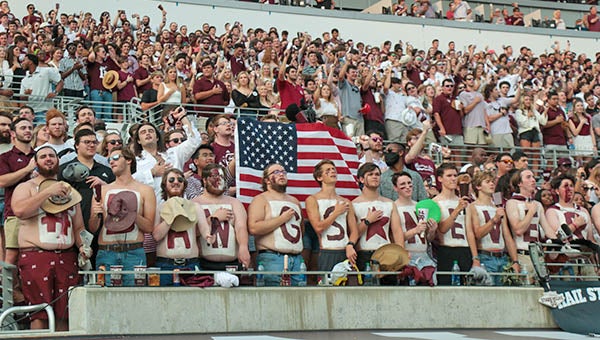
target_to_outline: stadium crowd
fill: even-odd
[[[426,51],[413,48],[410,43],[385,41],[379,47],[356,42],[334,29],[316,38],[300,31],[296,34],[274,28],[246,28],[238,21],[219,30],[207,23],[196,29],[168,21],[165,9],[157,26],[145,15],[103,12],[98,19],[89,13],[63,14],[58,6],[42,16],[32,3],[27,5],[28,15],[21,19],[12,15],[7,1],[0,1],[0,58],[2,66],[0,129],[0,187],[4,188],[3,260],[19,266],[20,283],[16,303],[55,302],[60,328],[66,328],[66,289],[81,282],[77,270],[89,260],[96,269],[119,265],[130,271],[137,265],[156,266],[165,270],[196,268],[221,271],[230,266],[255,269],[260,262],[267,271],[282,271],[286,257],[291,271],[300,271],[302,261],[311,269],[327,271],[346,258],[362,272],[376,249],[393,242],[410,253],[409,267],[418,274],[417,284],[451,284],[450,275],[433,276],[435,270],[449,272],[455,261],[463,272],[482,265],[491,273],[533,271],[527,244],[556,237],[558,227],[565,223],[577,238],[600,243],[600,165],[596,159],[599,128],[600,66],[597,56],[586,56],[556,43],[552,52],[536,55],[527,47],[504,46],[502,52],[471,45],[462,52],[451,41],[443,48],[436,39]],[[235,138],[237,117],[234,112],[268,124],[283,121],[299,124],[319,122],[350,137],[358,147],[357,194],[353,201],[337,194],[338,163],[325,159],[314,165],[313,177],[321,188],[302,203],[286,192],[288,170],[280,164],[266,165],[259,180],[262,190],[246,208],[236,196]],[[127,135],[107,129],[102,120],[122,122],[124,115],[113,103],[128,102],[137,97],[148,121],[132,125]],[[51,104],[56,95],[91,100],[77,109],[73,123]],[[438,219],[418,214],[417,203],[431,198],[441,211]],[[33,315],[32,328],[47,327],[43,312]],[[542,147],[557,152],[560,158],[543,160],[539,151]],[[265,285],[280,285],[279,276],[266,275]],[[134,275],[123,275],[123,285],[134,285]],[[460,152],[471,156],[466,164],[457,160]],[[173,284],[171,276],[162,275],[161,285]],[[558,167],[551,172],[543,167],[556,161]],[[300,284],[300,276],[292,275],[291,284]],[[84,229],[94,236],[89,245]],[[543,168],[542,179],[534,176]]]

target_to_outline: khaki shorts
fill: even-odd
[[[493,145],[493,146],[497,147],[510,148],[514,148],[514,140],[512,134],[508,133],[506,134],[498,134],[492,135]]]
[[[482,127],[465,127],[463,132],[464,136],[464,144],[483,145],[487,145],[484,134],[484,128]]]
[[[5,248],[12,249],[19,249],[18,239],[19,227],[18,222],[18,218],[12,216],[6,218],[4,225],[5,239]]]

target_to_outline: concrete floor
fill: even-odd
[[[374,331],[370,330],[352,331],[328,331],[294,332],[250,333],[228,334],[200,334],[168,335],[112,336],[108,337],[96,336],[85,337],[80,335],[73,337],[79,339],[100,339],[104,340],[121,339],[148,339],[153,340],[157,339],[190,340],[302,340],[306,339],[325,340],[380,340],[391,339],[414,340],[530,340],[588,340],[594,338],[589,336],[563,332],[558,330],[458,330],[437,330],[433,331],[423,330],[416,330],[408,331],[400,330]],[[63,336],[57,337],[43,337],[47,339],[60,339],[71,338],[67,333]]]

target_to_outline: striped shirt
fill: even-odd
[[[77,71],[73,71],[69,76],[63,79],[64,85],[63,84],[64,89],[72,90],[76,91],[80,91],[84,89],[84,83]],[[72,58],[68,56],[60,60],[59,66],[59,70],[61,73],[66,72],[71,69],[78,60],[77,58]],[[87,75],[87,67],[83,67],[79,70],[82,74]]]

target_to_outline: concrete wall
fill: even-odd
[[[81,287],[73,289],[69,302],[71,331],[88,334],[155,334],[255,331],[363,329],[508,328],[556,328],[548,309],[536,302],[543,292],[541,288],[441,287],[352,287],[264,288],[244,287],[231,289],[217,288],[202,289],[185,287],[139,288],[92,288]]]

